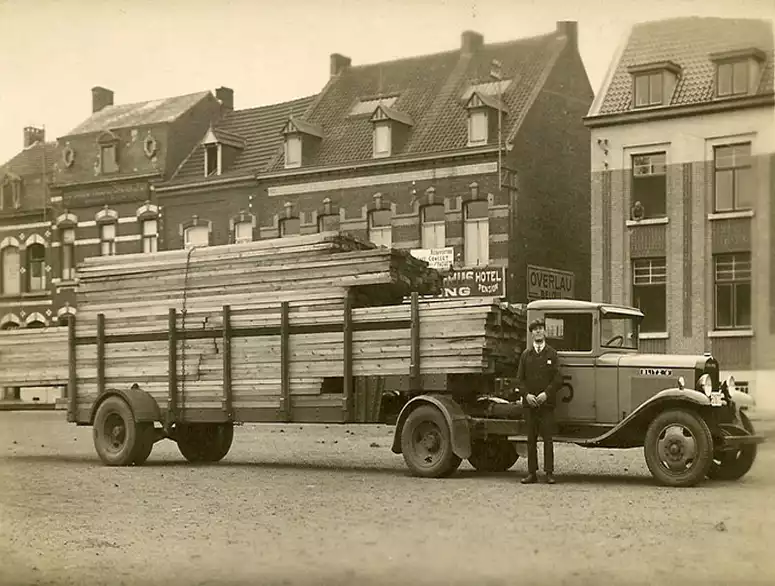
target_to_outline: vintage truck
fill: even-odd
[[[379,249],[338,236],[316,235],[196,250],[88,259],[79,267],[78,310],[54,352],[67,357],[67,373],[47,372],[48,380],[63,380],[67,386],[67,419],[78,425],[92,426],[95,450],[106,466],[143,465],[158,440],[172,439],[189,462],[218,462],[229,453],[236,425],[253,422],[336,423],[383,423],[395,426],[392,448],[415,476],[440,478],[453,474],[465,459],[478,471],[506,471],[518,460],[518,445],[526,441],[523,409],[509,378],[515,374],[518,357],[527,340],[527,323],[539,315],[546,321],[548,342],[559,352],[563,379],[555,440],[590,448],[643,448],[649,471],[660,484],[692,487],[706,478],[736,480],[749,472],[761,441],[745,412],[754,401],[735,387],[733,379],[720,380],[719,365],[710,355],[641,354],[638,349],[640,310],[629,307],[572,300],[540,300],[519,309],[497,299],[432,300],[422,297],[439,288],[433,272],[396,250]],[[0,356],[15,356],[0,369],[0,384],[23,384],[34,360],[46,353],[24,351],[25,332],[0,332]]]

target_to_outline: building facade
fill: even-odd
[[[536,37],[488,45],[479,33],[464,31],[459,48],[448,52],[355,67],[349,58],[335,53],[330,59],[330,80],[303,115],[289,117],[281,130],[283,142],[258,178],[255,205],[260,239],[341,228],[382,245],[415,251],[419,256],[449,258],[457,275],[476,270],[484,292],[504,292],[509,301],[522,303],[535,296],[589,297],[589,141],[582,119],[594,97],[578,52],[576,22],[559,22],[555,31]]]
[[[731,374],[754,395],[762,409],[775,409],[775,260],[772,230],[775,219],[775,102],[773,91],[773,23],[749,20],[710,18],[682,18],[636,25],[619,50],[586,120],[591,132],[592,206],[592,300],[638,305],[646,313],[640,336],[642,349],[658,353],[713,352],[725,374]]]

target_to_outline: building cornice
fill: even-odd
[[[155,172],[149,173],[131,175],[104,177],[95,180],[85,181],[76,181],[68,183],[54,183],[49,186],[53,189],[69,189],[81,187],[89,187],[104,184],[131,182],[143,179],[150,179],[161,176],[161,172]]]
[[[188,190],[194,191],[211,188],[216,188],[221,189],[242,183],[255,185],[255,174],[252,173],[248,175],[235,176],[219,179],[209,179],[201,181],[164,185],[152,185],[150,189],[161,196],[170,193]]]
[[[585,125],[590,128],[597,128],[618,125],[630,124],[649,121],[663,120],[682,117],[702,115],[775,105],[775,93],[761,95],[730,98],[704,103],[662,107],[584,117],[583,120]]]

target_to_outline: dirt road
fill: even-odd
[[[523,458],[507,473],[482,477],[465,464],[452,479],[425,480],[409,477],[400,457],[390,453],[391,427],[247,426],[236,428],[234,448],[219,465],[195,466],[186,463],[169,440],[156,445],[147,466],[136,468],[103,468],[93,451],[90,428],[76,428],[65,422],[63,412],[13,413],[0,413],[0,584],[145,585],[214,584],[440,584],[451,585],[614,584],[775,584],[775,441],[763,446],[751,475],[737,483],[707,483],[695,489],[668,489],[654,485],[639,450],[591,451],[562,446],[557,449],[558,485],[521,486],[518,481],[527,471]]]

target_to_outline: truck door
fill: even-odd
[[[583,421],[596,421],[596,371],[592,343],[593,314],[589,312],[552,312],[545,315],[547,342],[558,351],[563,382],[563,386],[559,392],[555,413],[558,422]]]

